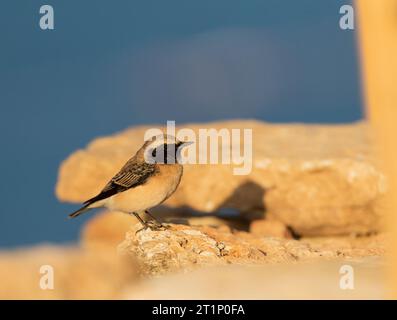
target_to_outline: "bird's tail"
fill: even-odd
[[[90,203],[89,203],[85,205],[76,211],[70,214],[69,213],[69,218],[74,218],[82,214],[91,209],[90,207],[89,209]]]

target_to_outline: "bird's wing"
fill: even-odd
[[[152,175],[155,171],[155,167],[153,164],[149,164],[144,162],[136,163],[138,162],[132,162],[126,164],[109,182],[104,189],[105,190],[113,185],[119,186],[128,189],[136,186],[141,184],[146,181],[146,179]]]
[[[123,168],[110,180],[99,194],[93,198],[92,198],[83,203],[86,204],[91,204],[97,201],[105,199],[113,195],[135,187],[145,183],[148,178],[154,174],[156,169],[154,164],[149,164],[145,162],[137,162],[132,159],[127,162]]]

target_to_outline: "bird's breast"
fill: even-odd
[[[157,165],[158,167],[155,174],[147,179],[147,181],[143,184],[125,191],[117,194],[109,198],[105,206],[112,210],[126,212],[139,212],[151,208],[160,204],[168,198],[177,188],[181,179],[182,173],[182,166],[178,164],[172,165]]]

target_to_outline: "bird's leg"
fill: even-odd
[[[145,213],[153,219],[158,225],[162,225],[162,223],[158,220],[147,210],[145,210]]]
[[[156,221],[154,224],[152,221],[145,221],[140,217],[138,213],[134,212],[131,213],[139,220],[143,227],[135,232],[137,233],[141,231],[149,228],[152,230],[163,230],[167,227],[164,226],[160,223]],[[149,214],[149,216],[153,217],[153,216]]]
[[[168,227],[162,223],[147,210],[145,210],[145,213],[155,221],[157,227],[159,228],[163,228],[167,229]]]
[[[141,224],[142,224],[143,228],[147,228],[148,227],[146,222],[140,217],[138,213],[134,212],[131,213],[138,219]]]

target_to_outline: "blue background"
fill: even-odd
[[[59,203],[53,194],[59,165],[71,152],[83,147],[93,138],[113,133],[135,124],[160,123],[165,125],[166,120],[187,121],[204,121],[237,118],[255,118],[275,122],[307,122],[334,123],[355,121],[362,117],[355,37],[355,31],[344,31],[339,28],[339,8],[350,1],[326,0],[254,0],[80,1],[41,1],[3,0],[0,5],[0,101],[1,181],[0,248],[43,242],[63,242],[77,239],[80,227],[88,217],[69,222],[65,216],[77,206]],[[39,7],[44,4],[53,5],[55,13],[55,31],[42,31],[39,27]]]

